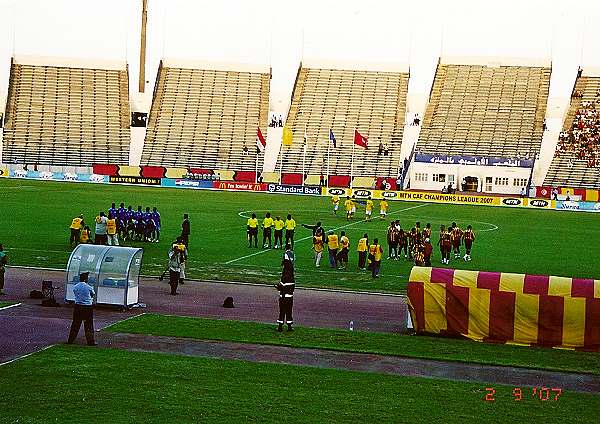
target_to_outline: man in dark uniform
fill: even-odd
[[[283,265],[283,269],[280,282],[275,286],[279,292],[279,317],[277,321],[278,325],[278,331],[282,333],[284,324],[288,325],[288,331],[293,331],[293,317],[292,313],[293,305],[293,295],[295,288],[294,269],[292,261],[284,258]]]
[[[0,244],[0,295],[4,295],[3,288],[4,290],[5,274],[5,269],[7,262],[8,264],[8,259],[2,244]]]
[[[94,340],[93,309],[93,299],[95,295],[93,287],[88,284],[88,279],[89,273],[86,272],[79,275],[79,282],[74,286],[73,290],[75,301],[72,323],[67,343],[72,345],[79,332],[82,321],[84,322],[85,337],[89,346],[93,346],[97,345]]]
[[[183,216],[182,229],[181,238],[183,243],[189,248],[190,223],[188,214],[186,212]]]

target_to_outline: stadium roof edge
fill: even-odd
[[[550,58],[511,57],[495,56],[444,56],[440,58],[440,64],[463,65],[479,65],[491,67],[508,66],[546,67],[550,69],[552,62]]]
[[[162,61],[164,67],[191,69],[212,70],[221,71],[244,72],[268,74],[272,71],[269,64],[256,64],[237,62],[221,62],[173,58],[163,58]]]
[[[400,62],[362,62],[338,60],[318,59],[308,59],[304,58],[302,61],[302,68],[324,69],[347,70],[382,72],[396,72],[409,73],[409,64]]]
[[[97,69],[120,70],[125,70],[127,65],[126,60],[111,60],[93,59],[71,58],[65,57],[41,56],[15,55],[13,59],[15,64],[38,66],[48,66],[74,68]]]

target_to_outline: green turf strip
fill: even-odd
[[[107,328],[107,331],[200,339],[324,349],[378,354],[485,364],[512,366],[550,370],[600,374],[599,354],[594,352],[580,352],[565,350],[480,343],[465,340],[419,336],[404,336],[396,334],[301,327],[296,327],[293,333],[277,333],[274,326],[260,323],[150,314],[145,314],[128,320],[119,322]]]
[[[24,180],[0,178],[0,217],[6,217],[6,223],[0,227],[0,238],[9,256],[9,264],[49,267],[64,269],[71,252],[69,244],[69,226],[73,217],[81,213],[94,231],[93,220],[100,210],[106,211],[112,202],[134,206],[156,206],[162,214],[161,243],[123,243],[144,248],[143,275],[158,275],[166,268],[169,244],[180,233],[182,214],[188,212],[191,220],[190,255],[186,270],[187,278],[237,281],[274,284],[279,279],[282,251],[248,248],[246,236],[246,217],[254,211],[261,220],[267,211],[282,216],[292,213],[298,224],[296,235],[296,278],[298,286],[340,288],[354,290],[404,292],[412,264],[404,259],[399,261],[382,260],[381,278],[374,280],[366,273],[357,271],[356,243],[365,233],[382,241],[387,255],[386,228],[390,219],[399,219],[404,229],[409,229],[419,220],[423,226],[429,221],[434,229],[433,243],[437,243],[439,224],[449,225],[455,220],[460,226],[473,225],[476,237],[471,263],[451,258],[450,267],[464,269],[552,275],[572,277],[600,278],[600,261],[590,259],[600,257],[600,244],[592,241],[600,239],[600,228],[596,214],[507,208],[391,201],[388,221],[361,222],[365,212],[360,207],[355,220],[348,223],[342,213],[333,216],[330,198],[259,193],[241,193],[147,187]],[[326,229],[345,230],[351,242],[349,271],[330,270],[325,254],[319,269],[315,267],[310,241],[311,231],[301,227],[301,223],[313,224],[320,220]],[[434,266],[442,266],[437,247],[432,258]]]
[[[526,395],[522,401],[514,401],[511,387],[495,385],[495,402],[484,402],[486,384],[383,375],[373,373],[189,357],[184,356],[77,347],[56,346],[0,368],[0,422],[47,423],[51,422],[70,423],[235,423],[258,422],[287,423],[378,423],[423,422],[430,423],[577,422],[589,423],[600,408],[600,396],[564,391],[557,400],[542,401],[530,395],[532,388],[522,388]]]
[[[18,303],[19,302],[7,301],[0,301],[0,309],[5,307],[13,305]]]

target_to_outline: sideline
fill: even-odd
[[[23,304],[20,302],[18,303],[17,303],[9,305],[2,307],[0,307],[0,311],[6,310],[12,308],[17,307]]]
[[[332,288],[308,287],[297,286],[296,290],[316,291],[337,293],[363,295],[367,295],[389,297],[395,297],[406,298],[406,294],[389,292],[375,292],[355,290],[336,289]],[[186,281],[197,283],[217,283],[234,285],[267,287],[272,288],[272,284],[257,283],[236,281],[230,281],[211,279],[204,279],[200,280],[196,279],[186,279]],[[11,265],[10,268],[39,271],[66,272],[66,269],[25,266],[19,265]],[[146,279],[153,280],[157,280],[157,276],[153,275],[141,274],[140,277]]]
[[[260,250],[259,252],[255,252],[251,254],[236,258],[225,262],[225,264],[229,264],[245,259],[271,251],[272,250]],[[367,222],[366,218],[361,220],[350,223],[330,229],[334,231],[346,228],[363,223]],[[402,209],[389,213],[388,216],[394,214],[403,212],[409,210],[411,210],[429,205],[428,203],[424,203],[417,205]],[[294,242],[299,242],[307,240],[312,239],[312,235],[297,240]],[[237,214],[244,213],[248,211],[243,211]]]

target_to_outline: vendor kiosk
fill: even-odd
[[[139,294],[139,278],[142,261],[143,249],[139,248],[84,244],[80,244],[72,252],[68,261],[65,294],[65,301],[74,301],[73,286],[79,282],[79,274],[89,272],[88,283],[94,288],[96,295],[94,299],[95,304],[113,305],[123,307],[130,307],[138,302]]]

